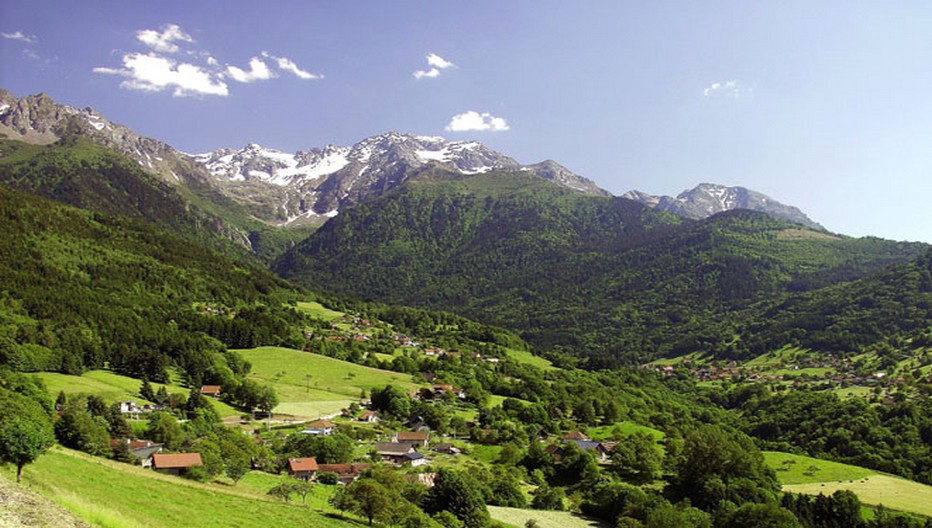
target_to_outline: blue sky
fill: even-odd
[[[920,1],[669,1],[408,1],[103,1],[3,0],[0,9],[0,86],[20,96],[44,91],[63,104],[92,107],[110,119],[192,153],[255,142],[287,152],[332,144],[347,145],[388,130],[479,141],[526,164],[552,158],[617,195],[631,189],[674,195],[701,182],[743,185],[798,207],[835,233],[932,242],[932,103],[932,4]]]

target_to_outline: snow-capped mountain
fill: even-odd
[[[590,181],[551,161],[526,166],[477,142],[448,141],[443,138],[389,132],[368,138],[350,147],[332,145],[291,154],[251,144],[239,150],[222,149],[192,157],[209,171],[218,186],[241,199],[251,199],[262,187],[279,205],[278,224],[303,223],[333,215],[344,208],[377,197],[414,176],[427,167],[437,166],[461,175],[473,175],[495,170],[510,171],[528,171],[580,192],[604,195],[609,194]]]
[[[748,209],[762,212],[815,229],[824,230],[822,226],[814,222],[796,207],[785,205],[763,194],[741,187],[729,187],[715,184],[703,183],[692,189],[684,191],[676,197],[651,195],[640,191],[630,191],[622,195],[622,197],[637,201],[659,210],[668,211],[687,218],[700,219],[721,212],[736,209]]]

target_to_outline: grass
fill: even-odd
[[[311,526],[327,528],[347,527],[353,524],[328,517],[298,503],[285,503],[267,498],[248,488],[203,484],[163,475],[137,467],[92,457],[73,451],[57,448],[27,466],[24,472],[24,484],[77,514],[91,524],[104,527],[247,526]],[[3,478],[12,479],[12,468],[4,468]]]
[[[399,386],[410,392],[418,388],[409,375],[362,366],[319,355],[278,347],[261,347],[236,351],[253,365],[250,377],[263,384],[269,384],[276,390],[280,403],[273,412],[313,418],[335,414],[352,402],[359,401],[361,392],[391,384]]]
[[[932,517],[932,487],[897,477],[883,474],[861,467],[779,452],[764,452],[765,459],[770,467],[774,468],[783,485],[783,491],[816,495],[820,493],[829,495],[838,490],[844,489],[854,491],[864,504],[877,506],[881,504],[888,508]]]
[[[545,371],[552,370],[558,370],[558,367],[556,367],[548,360],[539,356],[533,355],[531,352],[522,350],[508,349],[507,352],[508,360],[527,365],[533,366]]]
[[[862,503],[873,505],[882,505],[888,508],[932,517],[932,486],[925,485],[893,476],[877,474],[860,480],[849,481],[800,484],[782,486],[785,491],[815,495],[821,493],[828,495],[842,489],[851,490],[858,496]]]
[[[283,482],[287,482],[292,478],[284,475],[274,475],[258,471],[250,471],[235,485],[239,490],[255,493],[257,497],[265,497],[269,489]],[[336,492],[336,486],[329,485],[315,484],[311,492],[306,498],[306,506],[312,509],[320,511],[331,511],[336,512],[328,503],[329,498]],[[301,498],[297,495],[293,495],[292,501],[301,504]]]
[[[47,372],[41,372],[36,374],[45,384],[50,394],[55,398],[62,390],[67,396],[80,393],[93,394],[99,396],[109,403],[131,400],[139,402],[147,402],[138,395],[142,382],[138,379],[121,375],[105,370],[92,370],[78,376]],[[208,399],[222,417],[237,416],[241,413],[232,407],[218,400]],[[187,396],[189,389],[176,383],[168,384],[163,384],[152,382],[152,386],[155,391],[164,386],[169,393],[183,394]]]
[[[327,308],[317,302],[297,302],[297,308],[298,310],[313,317],[319,318],[331,322],[340,320],[345,314],[342,312],[335,311]]]
[[[610,425],[588,428],[588,435],[591,439],[601,441],[610,440],[616,429],[626,436],[636,432],[641,432],[653,436],[656,442],[662,442],[665,436],[662,431],[646,426],[629,421],[625,421]]]
[[[528,520],[535,519],[541,528],[609,528],[608,524],[567,512],[538,510],[531,510],[493,506],[487,506],[491,516],[494,520],[518,527],[523,527]]]
[[[859,480],[865,477],[869,477],[879,474],[875,471],[857,466],[786,453],[765,451],[764,456],[768,465],[775,470],[782,484],[787,485],[821,483],[829,481],[850,480]]]

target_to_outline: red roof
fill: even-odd
[[[186,468],[194,466],[199,466],[203,464],[199,453],[181,453],[177,454],[153,454],[153,465],[155,469],[167,469]]]
[[[401,431],[397,433],[397,438],[399,442],[408,441],[425,441],[429,439],[429,432],[425,431],[419,431],[415,432],[407,431]]]
[[[564,436],[564,440],[589,440],[588,436],[578,431],[573,431],[568,433]]]
[[[307,424],[307,429],[322,429],[333,428],[336,424],[332,422],[327,420],[318,420]]]
[[[303,472],[318,471],[318,465],[314,457],[308,457],[304,458],[289,458],[288,462],[290,471],[294,473],[299,472]]]
[[[217,385],[203,385],[200,389],[200,393],[206,395],[216,395],[220,394],[221,390],[221,386]]]

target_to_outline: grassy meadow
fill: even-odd
[[[784,491],[816,495],[820,493],[829,495],[840,489],[851,490],[857,494],[862,503],[875,506],[882,505],[888,508],[932,517],[932,486],[922,484],[861,467],[779,452],[764,452],[765,459],[770,467],[774,469],[783,486]]]
[[[260,347],[253,349],[237,350],[252,366],[251,378],[263,384],[269,384],[276,390],[280,403],[273,412],[313,418],[335,414],[353,402],[359,402],[361,391],[392,384],[399,386],[408,391],[415,391],[419,386],[411,381],[410,375],[366,367],[315,354],[278,347]]]
[[[121,375],[105,370],[91,370],[79,376],[48,372],[35,373],[45,384],[50,394],[54,397],[63,391],[68,396],[81,393],[98,395],[108,403],[131,400],[142,403],[147,401],[138,396],[142,381],[137,379]],[[169,394],[188,394],[191,389],[183,387],[177,380],[169,384],[150,383],[155,391],[164,386]],[[239,416],[241,412],[218,400],[208,399],[222,417]]]
[[[61,448],[56,448],[24,469],[23,484],[70,510],[92,525],[106,527],[149,527],[204,526],[231,527],[254,526],[312,526],[324,528],[344,528],[357,524],[329,517],[297,502],[286,503],[268,498],[247,486],[231,486],[198,483],[175,477],[162,475],[138,467],[93,457]],[[12,468],[4,467],[1,478],[12,480]]]

